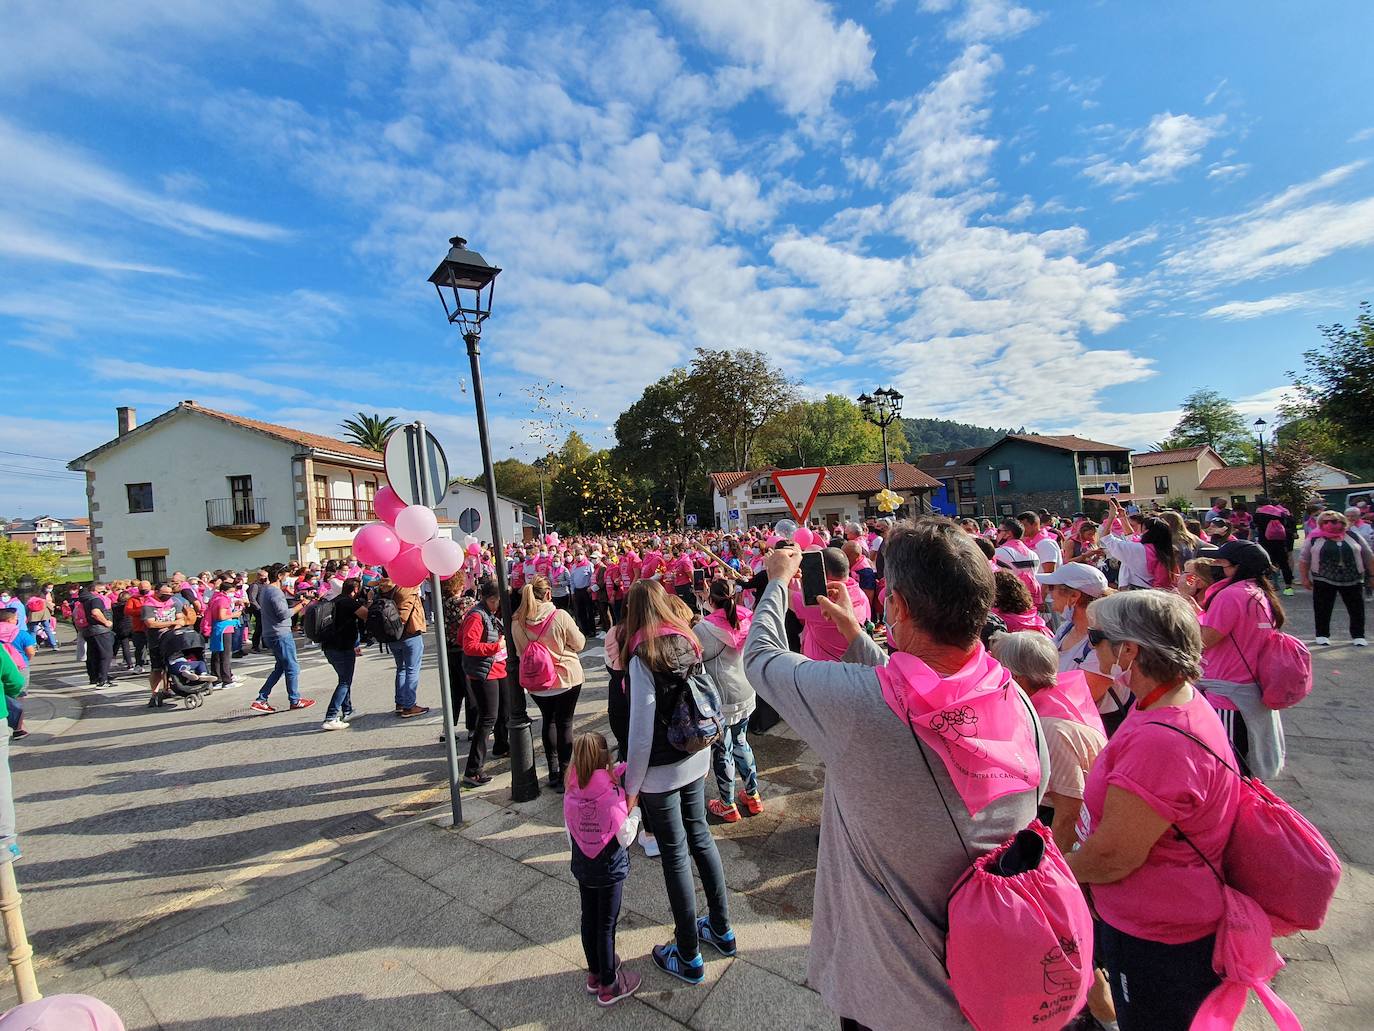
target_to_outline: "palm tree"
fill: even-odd
[[[380,452],[384,450],[387,439],[398,426],[396,418],[391,416],[383,418],[379,414],[368,415],[359,411],[355,417],[343,420],[340,427],[345,431],[345,439],[361,447]]]

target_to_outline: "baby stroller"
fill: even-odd
[[[216,679],[213,675],[198,672],[189,668],[176,669],[184,658],[203,663],[205,640],[194,627],[183,626],[165,630],[158,642],[161,656],[167,669],[166,690],[182,699],[185,708],[200,707]]]

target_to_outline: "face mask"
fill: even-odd
[[[1125,668],[1120,667],[1118,662],[1114,661],[1109,674],[1113,681],[1114,685],[1128,692],[1131,691],[1131,675],[1134,664]]]
[[[1071,601],[1055,610],[1058,616],[1062,619],[1067,621],[1072,619],[1075,606],[1075,604]]]

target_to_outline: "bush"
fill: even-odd
[[[1169,499],[1165,502],[1165,507],[1183,513],[1190,512],[1194,507],[1191,501],[1185,496],[1180,495]]]

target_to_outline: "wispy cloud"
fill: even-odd
[[[1084,174],[1099,184],[1126,187],[1173,179],[1182,170],[1198,162],[1206,146],[1216,135],[1224,121],[1224,116],[1201,118],[1186,114],[1164,112],[1154,116],[1144,131],[1141,141],[1141,158],[1134,162],[1114,162],[1104,158],[1095,160],[1085,168]]]
[[[175,277],[183,275],[173,268],[123,259],[112,254],[109,244],[102,242],[75,243],[70,239],[59,239],[25,224],[0,210],[0,253],[19,259],[33,259],[106,271],[144,273]]]
[[[1042,16],[1011,0],[921,0],[920,9],[928,13],[944,13],[958,6],[960,11],[945,25],[948,38],[967,43],[1007,39],[1021,34],[1040,22]]]
[[[1251,301],[1234,301],[1212,307],[1204,312],[1205,317],[1229,320],[1246,320],[1296,309],[1300,309],[1312,306],[1318,295],[1314,290],[1276,295],[1263,299]]]

